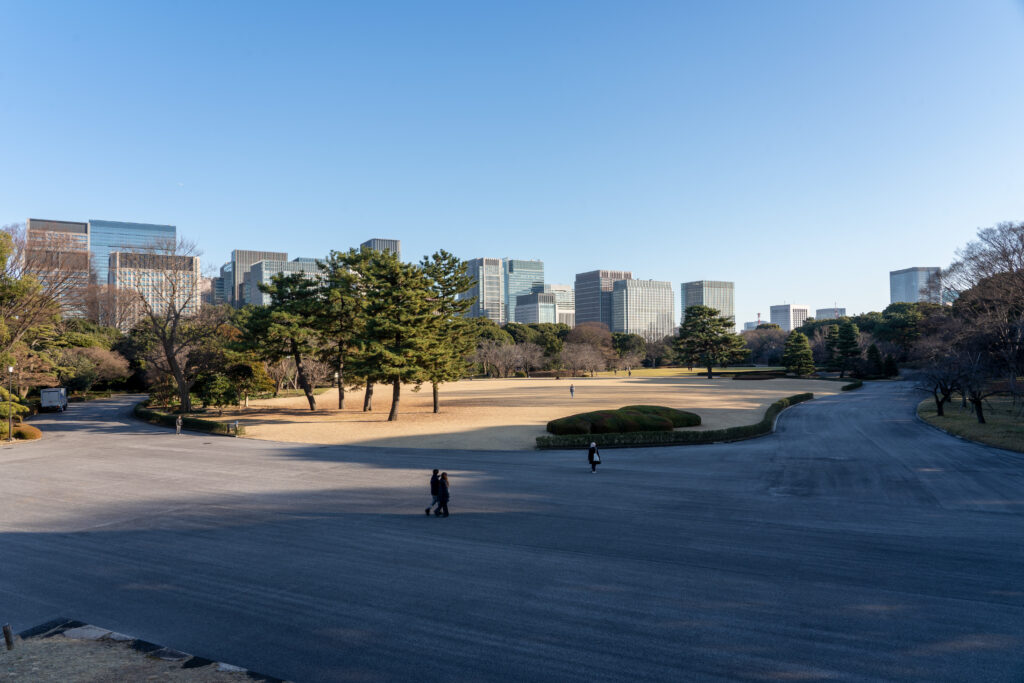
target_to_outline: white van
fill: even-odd
[[[40,396],[40,411],[52,410],[62,412],[66,409],[68,404],[67,397],[67,392],[65,387],[58,387],[54,388],[47,388],[41,389]]]

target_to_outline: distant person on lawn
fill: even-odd
[[[434,469],[430,481],[430,490],[432,497],[432,502],[425,510],[425,514],[429,516],[433,508],[438,504],[439,484],[439,469]]]
[[[570,398],[574,398],[574,385],[572,384],[571,383],[569,388],[570,394]]]
[[[598,448],[595,442],[591,442],[588,451],[588,461],[590,464],[592,469],[592,473],[596,473],[596,467],[601,461]]]

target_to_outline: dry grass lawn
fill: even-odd
[[[930,398],[922,401],[918,408],[918,415],[927,422],[942,429],[974,441],[1014,451],[1024,452],[1024,418],[1018,417],[1020,406],[1013,406],[1011,398],[1004,396],[994,396],[986,400],[984,407],[985,424],[979,424],[973,411],[961,407],[958,400],[945,404],[943,417],[937,417],[934,400]]]
[[[425,386],[418,392],[403,386],[398,421],[386,423],[391,401],[391,387],[379,385],[375,390],[373,412],[361,412],[363,391],[346,392],[346,409],[337,411],[337,391],[331,390],[317,397],[318,411],[311,412],[304,397],[251,401],[249,409],[225,410],[223,420],[238,420],[245,428],[247,438],[307,443],[479,450],[531,450],[549,420],[585,411],[618,408],[633,404],[653,404],[688,410],[700,415],[704,424],[696,429],[714,429],[757,422],[769,404],[780,398],[807,391],[819,396],[838,393],[842,384],[835,382],[787,379],[748,381],[686,377],[628,378],[621,375],[617,377],[562,379],[499,379],[465,380],[440,387],[441,412],[433,415],[430,386]],[[575,385],[575,398],[570,399],[569,384]]]

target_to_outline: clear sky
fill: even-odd
[[[783,302],[879,311],[888,303],[888,270],[946,264],[977,228],[1024,217],[1024,5],[1018,0],[681,1],[393,2],[60,2],[0,0],[0,224],[33,217],[72,220],[102,219],[174,224],[203,249],[204,270],[227,261],[231,248],[278,250],[314,257],[376,237],[400,238],[407,261],[442,247],[462,257],[542,258],[549,282],[572,283],[575,273],[600,268],[632,270],[637,278],[673,281],[678,308],[679,282],[698,279],[735,280],[739,324]]]

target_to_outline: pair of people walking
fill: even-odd
[[[430,506],[425,509],[425,513],[428,517],[436,506],[434,516],[449,517],[448,504],[450,498],[449,491],[449,483],[447,473],[443,472],[439,474],[439,470],[434,469],[430,481],[430,487],[432,498]]]

